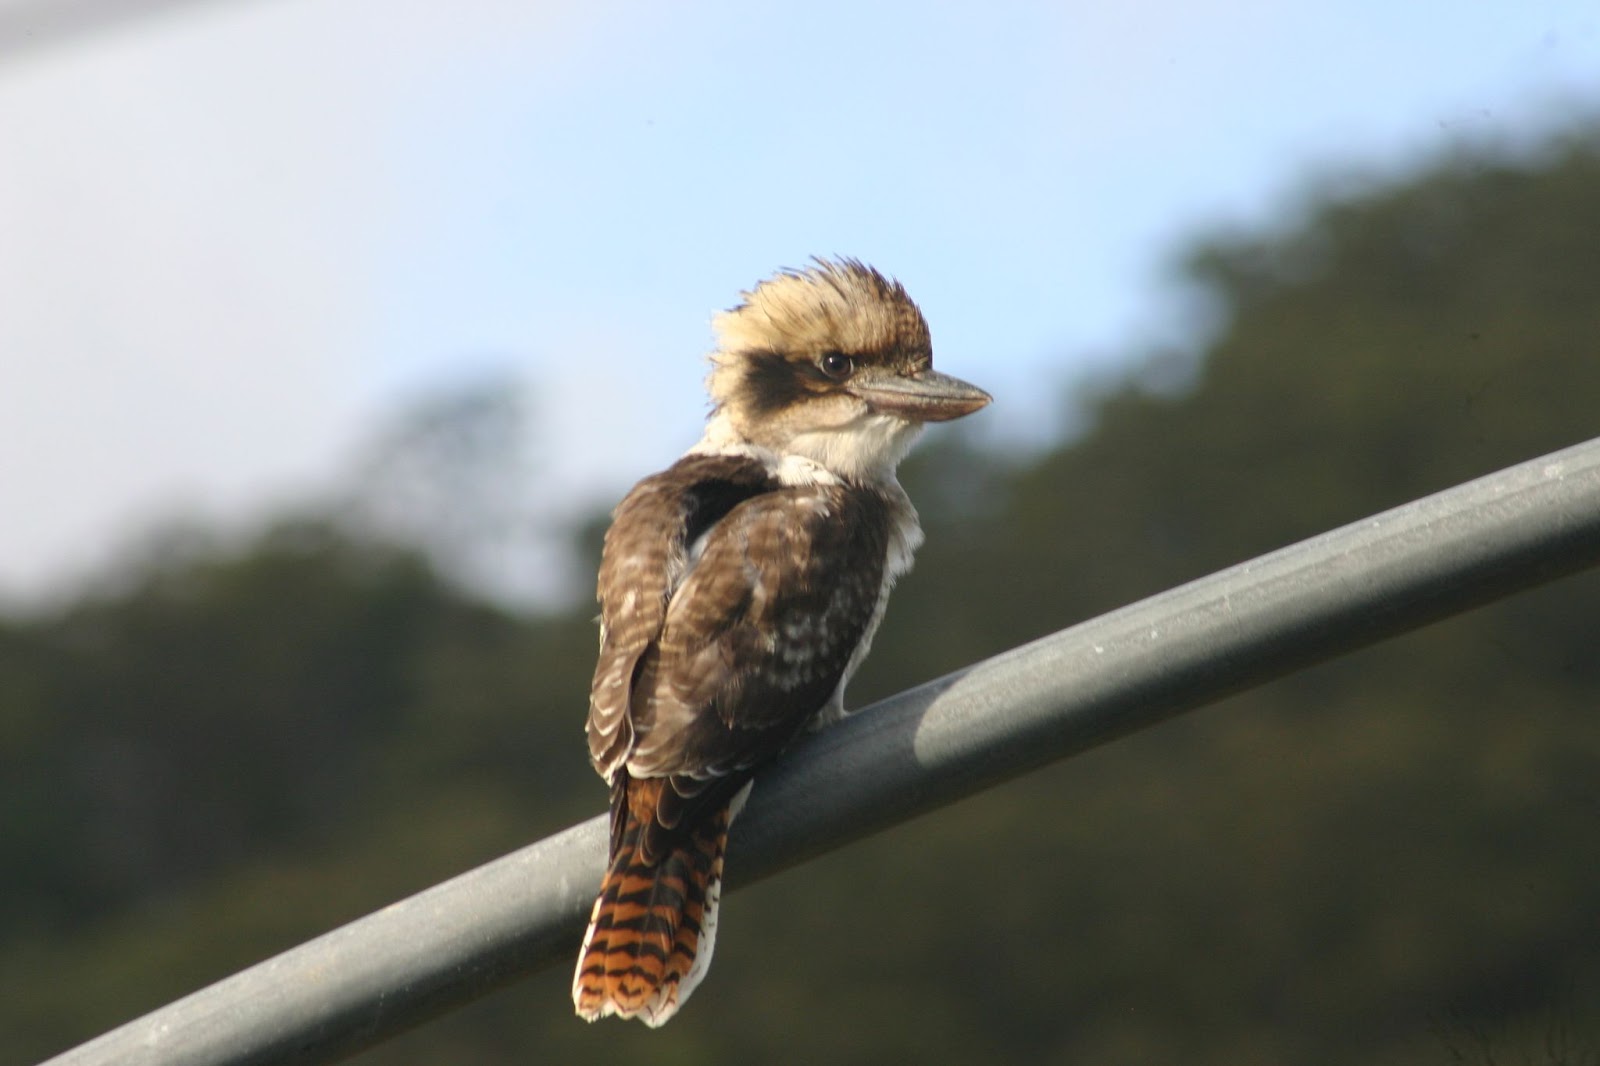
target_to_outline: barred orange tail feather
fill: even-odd
[[[598,896],[580,954],[572,988],[577,1014],[590,1022],[609,1015],[640,1020],[653,1028],[666,1022],[688,998],[709,966],[714,945],[724,854],[731,814],[727,805],[689,830],[669,851],[652,864],[644,859],[644,825],[629,809]]]

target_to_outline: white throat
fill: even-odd
[[[687,454],[742,455],[758,459],[786,483],[794,484],[846,480],[859,483],[895,483],[896,468],[920,434],[922,426],[886,414],[865,413],[840,426],[796,433],[789,437],[780,450],[756,444],[738,430],[727,410],[719,410],[708,421],[702,438]]]

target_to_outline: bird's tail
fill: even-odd
[[[627,810],[621,834],[614,840],[609,868],[603,879],[579,957],[572,989],[577,1014],[590,1022],[609,1015],[639,1019],[652,1028],[665,1023],[688,998],[710,964],[714,944],[724,856],[731,811],[726,803],[713,815],[703,819],[653,862],[645,861],[644,826],[631,808]]]

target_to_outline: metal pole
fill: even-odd
[[[1044,764],[1304,666],[1600,563],[1600,439],[1505,470],[1269,554],[1068,629],[887,700],[807,739],[761,776],[729,845],[729,885],[736,887]],[[603,818],[595,818],[268,960],[51,1060],[55,1066],[238,1066],[261,1063],[319,1063],[359,1049],[542,965],[570,962],[603,865]]]
[[[205,0],[23,0],[0,3],[0,59],[48,50],[52,45],[67,44],[109,31],[127,27],[152,16],[163,16],[185,7],[196,6]],[[220,11],[224,5],[212,4]]]

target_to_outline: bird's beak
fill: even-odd
[[[911,375],[887,374],[857,381],[851,384],[850,391],[869,404],[874,410],[918,422],[934,422],[952,420],[975,412],[991,402],[992,398],[987,392],[955,377],[927,369]]]

